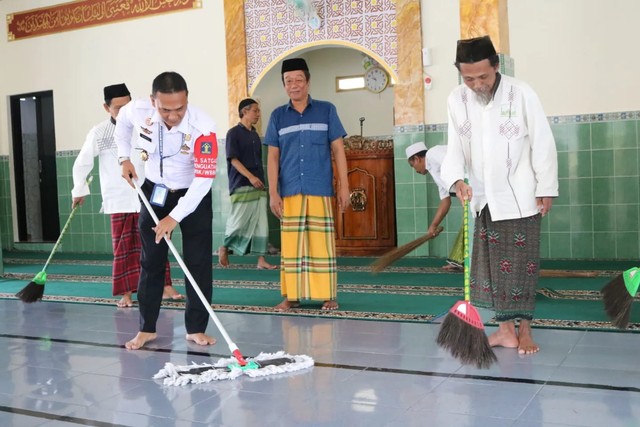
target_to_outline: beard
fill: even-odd
[[[493,98],[491,89],[488,91],[474,91],[474,92],[476,96],[476,100],[482,105],[486,106],[492,99]]]

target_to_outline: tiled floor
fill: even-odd
[[[535,335],[543,351],[531,357],[519,357],[514,350],[497,349],[499,363],[486,372],[462,366],[434,345],[439,325],[267,315],[219,313],[220,319],[245,355],[279,351],[313,356],[317,364],[311,370],[254,379],[245,376],[234,380],[167,388],[151,377],[168,361],[182,365],[195,361],[212,363],[229,354],[225,343],[211,321],[209,330],[220,342],[209,349],[185,342],[182,311],[163,309],[158,325],[159,338],[147,350],[127,351],[121,346],[137,331],[138,311],[108,306],[42,302],[27,305],[15,300],[0,300],[0,394],[0,426],[240,426],[395,426],[469,426],[486,427],[591,426],[595,427],[640,426],[640,371],[638,361],[640,334],[553,330],[535,330]]]

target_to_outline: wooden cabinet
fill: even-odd
[[[344,139],[347,162],[351,206],[342,213],[335,207],[336,244],[338,256],[373,256],[382,254],[396,246],[395,203],[394,167],[393,156],[393,139],[382,140],[363,138],[356,136]]]

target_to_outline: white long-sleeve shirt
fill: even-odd
[[[558,197],[558,173],[556,145],[548,121],[537,95],[527,84],[507,76],[502,76],[492,101],[486,105],[479,103],[473,91],[463,84],[453,90],[448,99],[448,150],[442,166],[442,177],[449,188],[459,179],[464,179],[466,169],[473,192],[470,204],[473,212],[479,212],[488,204],[493,221],[530,217],[538,213],[536,197]]]
[[[156,184],[162,184],[171,190],[189,189],[169,215],[178,222],[194,211],[211,188],[216,169],[217,146],[215,140],[215,123],[206,113],[190,105],[187,106],[187,111],[180,124],[168,130],[159,114],[148,99],[139,99],[128,103],[119,111],[115,134],[115,139],[118,149],[118,157],[139,157],[142,149],[148,154],[148,159],[144,164],[146,178]],[[208,145],[209,149],[216,150],[209,165],[203,166],[194,159],[194,146],[200,151],[202,139],[211,135],[214,146]],[[129,136],[133,131],[137,147],[132,146]]]
[[[100,187],[102,198],[102,207],[101,212],[108,214],[140,212],[140,204],[137,193],[122,177],[117,157],[117,149],[114,139],[115,124],[109,119],[93,127],[89,132],[72,168],[73,182],[72,197],[83,197],[90,194],[90,189],[86,182],[87,177],[93,169],[95,157],[99,157],[99,165]]]

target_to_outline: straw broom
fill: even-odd
[[[470,272],[468,226],[468,200],[465,200],[463,225],[464,229],[464,301],[458,301],[449,311],[442,324],[437,339],[437,344],[447,350],[464,364],[474,365],[480,369],[488,369],[497,359],[488,341],[481,318],[477,310],[470,302]]]
[[[33,278],[31,282],[18,292],[15,296],[25,303],[33,303],[43,298],[47,275],[46,274],[46,270],[54,254],[59,247],[63,237],[65,234],[76,212],[80,205],[78,203],[72,210],[44,266],[42,270]],[[90,176],[87,180],[87,184],[91,184],[94,176]]]
[[[606,313],[612,321],[613,325],[621,329],[626,329],[629,323],[631,309],[634,298],[640,285],[640,274],[636,274],[640,268],[634,267],[622,273],[606,284],[601,291]]]
[[[371,265],[371,271],[375,273],[379,272],[406,255],[429,240],[437,236],[443,229],[443,227],[439,226],[435,233],[427,233],[419,238],[398,247],[386,253],[373,263]]]

